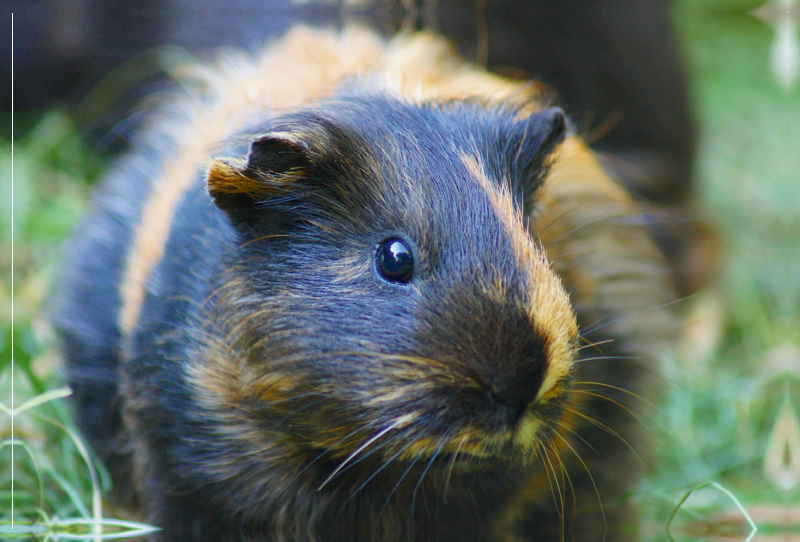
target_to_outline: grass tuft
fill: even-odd
[[[11,210],[9,197],[0,208],[0,272],[0,305],[3,309],[0,319],[0,462],[0,539],[81,540],[100,540],[139,537],[154,531],[154,527],[136,522],[103,517],[102,493],[111,486],[105,470],[95,462],[76,429],[69,407],[63,400],[72,392],[63,386],[52,332],[46,318],[50,286],[58,265],[60,248],[86,209],[92,184],[102,171],[100,163],[83,142],[83,138],[65,111],[56,110],[45,113],[15,144],[14,169],[14,327],[11,326]],[[10,142],[0,140],[0,169],[10,171]],[[11,193],[10,176],[1,178],[3,193]],[[13,383],[11,377],[11,362],[15,369]],[[15,401],[11,405],[12,385]],[[12,339],[14,344],[14,359],[11,350]]]
[[[688,491],[675,507],[666,524],[665,530],[671,542],[675,542],[670,531],[670,527],[676,515],[688,498],[696,491],[711,486],[725,493],[735,504],[750,525],[751,529],[750,533],[745,542],[750,542],[757,532],[758,528],[753,520],[744,507],[734,495],[727,489],[721,485],[715,482],[709,482],[700,485]]]

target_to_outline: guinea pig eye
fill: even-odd
[[[411,280],[413,273],[413,256],[410,249],[402,240],[394,238],[384,241],[377,250],[377,267],[382,277],[387,280],[393,282],[407,283]]]

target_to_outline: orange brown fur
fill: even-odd
[[[255,118],[261,118],[329,96],[345,79],[358,75],[372,75],[383,80],[387,91],[421,100],[447,100],[478,96],[490,101],[517,100],[528,98],[526,85],[512,82],[486,72],[458,58],[445,41],[432,35],[402,37],[386,44],[371,31],[352,26],[341,33],[316,31],[301,27],[293,30],[280,42],[255,59],[246,56],[230,57],[216,68],[188,67],[185,74],[210,90],[188,97],[186,108],[190,121],[175,139],[180,144],[175,154],[179,159],[166,162],[160,179],[153,179],[154,190],[145,208],[128,261],[127,272],[121,288],[123,303],[118,322],[124,334],[129,334],[138,320],[145,293],[145,286],[153,268],[161,258],[170,229],[174,208],[194,178],[197,167],[205,162],[212,150]],[[230,191],[231,171],[215,164],[214,171],[221,174],[219,185]],[[200,99],[204,94],[212,97],[214,106],[210,107]],[[185,158],[195,156],[194,162]]]

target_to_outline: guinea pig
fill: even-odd
[[[629,196],[611,181],[558,109],[539,103],[535,84],[504,80],[458,58],[440,38],[420,33],[385,42],[370,31],[354,27],[337,32],[297,28],[256,57],[228,52],[217,64],[191,68],[193,82],[161,108],[99,188],[93,208],[69,248],[55,322],[64,346],[65,366],[83,432],[113,476],[115,498],[161,529],[152,541],[472,541],[611,540],[620,537],[631,510],[620,502],[641,469],[634,455],[644,453],[636,400],[642,373],[657,372],[653,355],[670,342],[676,327],[671,276]]]

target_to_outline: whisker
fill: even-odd
[[[614,357],[610,356],[606,359],[611,359],[626,363],[633,368],[644,373],[657,380],[674,392],[684,400],[689,401],[688,396],[672,382],[656,369],[644,363],[645,358],[641,358],[626,356],[620,356]],[[591,361],[600,361],[607,358],[600,358]],[[584,360],[577,359],[574,363],[579,363]]]
[[[562,492],[561,488],[558,482],[557,475],[554,467],[547,453],[546,449],[544,456],[548,463],[551,471],[553,475],[553,480],[555,483],[556,489],[558,492],[558,496],[557,500],[554,493],[554,503],[561,518],[563,523],[563,514],[564,496]],[[552,452],[552,448],[550,451]]]
[[[597,455],[599,455],[599,451],[595,448],[584,438],[578,433],[571,428],[559,421],[556,421],[556,424],[563,429],[568,432],[581,441],[585,445],[593,452]]]
[[[551,257],[547,256],[550,262],[558,262],[562,260],[565,260],[579,256],[591,254],[604,247],[611,248],[617,246],[613,243],[604,241],[600,246],[595,242],[591,248],[585,248],[568,252],[559,252]],[[573,238],[574,242],[583,238]]]
[[[380,517],[385,509],[388,505],[393,495],[399,487],[405,478],[418,461],[420,456],[418,456],[410,463],[408,467],[403,473],[400,477],[387,496],[386,500],[377,515],[376,520]]]
[[[546,453],[545,446],[539,445],[536,451],[536,455],[542,469],[547,477],[553,500],[554,505],[558,510],[558,500],[556,496],[554,487],[553,486],[553,482],[550,477],[550,471],[544,461],[544,457]]]
[[[564,486],[563,493],[561,494],[560,513],[560,523],[561,541],[564,542],[565,534],[566,514],[565,510],[566,500],[566,485],[564,477],[564,466],[558,453],[557,447],[551,442],[549,447],[559,464],[561,473],[561,485]],[[554,468],[554,476],[558,476],[557,475]]]
[[[326,479],[317,489],[319,491],[340,471],[355,457],[362,451],[371,444],[393,429],[400,425],[401,421],[396,421],[396,422],[388,426],[368,440],[348,456]]]
[[[609,388],[625,393],[634,397],[642,401],[656,409],[660,409],[661,408],[649,401],[643,397],[629,390],[620,387],[605,383],[600,382],[586,381],[576,381],[572,383],[575,385],[595,385]]]
[[[568,440],[556,432],[556,436],[561,439],[567,447],[571,450],[578,460],[583,466],[587,473],[591,481],[598,499],[598,502],[603,519],[604,527],[604,534],[603,541],[605,541],[608,535],[608,526],[601,496],[593,476],[591,472],[586,464],[577,452],[568,441]]]
[[[642,464],[644,464],[644,462],[636,450],[631,446],[629,442],[618,433],[603,423],[590,416],[584,414],[572,408],[567,408],[566,410],[575,414],[585,419],[594,425],[606,431],[610,434],[620,439],[631,451]]]
[[[292,477],[290,483],[296,480],[307,470],[323,457],[331,450],[325,449],[320,452],[314,459],[309,462]],[[370,425],[366,425],[356,429],[348,434],[340,440],[333,445],[334,446],[340,444],[349,438],[355,435],[361,431],[365,431],[370,429],[372,427]]]
[[[584,201],[577,205],[576,205],[555,218],[545,227],[540,231],[533,236],[539,238],[552,226],[560,220],[570,213],[575,211],[581,207],[594,202],[601,198],[605,197],[615,191],[619,191],[619,188],[615,188],[588,200]]]
[[[575,227],[554,239],[548,242],[545,246],[546,248],[565,240],[564,238],[584,228],[603,221],[614,218],[619,218],[631,216],[638,216],[642,213],[623,211],[625,212],[612,213],[604,216],[581,224]]]
[[[586,338],[585,335],[591,332],[593,328],[614,314],[613,312],[608,312],[607,314],[596,320],[592,324],[588,325],[585,329],[581,330],[581,338],[588,341],[589,339]]]
[[[597,347],[602,345],[614,342],[614,339],[608,339],[600,341],[595,342],[591,342],[590,340],[585,337],[581,336],[580,339],[585,341],[588,343],[576,349],[580,351],[586,348],[594,347],[596,349],[602,354],[602,351]]]
[[[424,478],[428,472],[435,460],[441,452],[449,439],[447,438],[443,438],[441,443],[435,450],[423,471],[413,491],[412,496],[411,512],[413,517],[416,498],[418,491],[420,488]]]
[[[399,456],[410,448],[416,441],[416,439],[400,449],[400,450],[387,460],[369,476],[366,480],[362,482],[356,490],[350,495],[350,500],[356,496],[362,489]]]
[[[687,296],[646,309],[626,315],[600,326],[585,330],[582,334],[584,336],[603,328],[626,319],[649,312],[672,305],[689,300],[697,295],[699,295],[696,293]]]
[[[571,390],[570,393],[575,393],[585,395],[593,396],[599,398],[604,399],[622,408],[635,417],[637,421],[642,424],[649,433],[655,437],[658,438],[655,434],[645,422],[635,413],[630,409],[621,403],[611,398],[604,395],[583,390]]]
[[[641,356],[616,356],[605,355],[601,356],[597,356],[586,358],[580,358],[574,361],[574,363],[581,363],[593,361],[614,360],[628,360],[641,361],[645,359]]]
[[[381,443],[371,449],[365,453],[361,455],[344,468],[339,474],[346,472],[362,461],[366,459],[383,448],[392,443],[398,440],[402,439],[402,435],[397,435]],[[391,459],[394,459],[398,455],[407,449],[410,445],[402,450]]]
[[[462,448],[467,439],[463,437],[460,442],[452,457],[448,467],[447,473],[444,485],[443,497],[443,501],[446,505],[447,501],[447,494],[452,473],[454,469],[456,459],[458,454]]]
[[[572,501],[572,520],[571,524],[573,523],[577,515],[577,495],[568,470],[564,462],[561,458],[557,448],[555,448],[554,452],[561,467],[562,477],[562,484],[565,476],[573,498]],[[562,525],[561,542],[564,542],[564,540],[566,529],[564,519],[562,517]],[[566,512],[562,509],[566,517]]]

